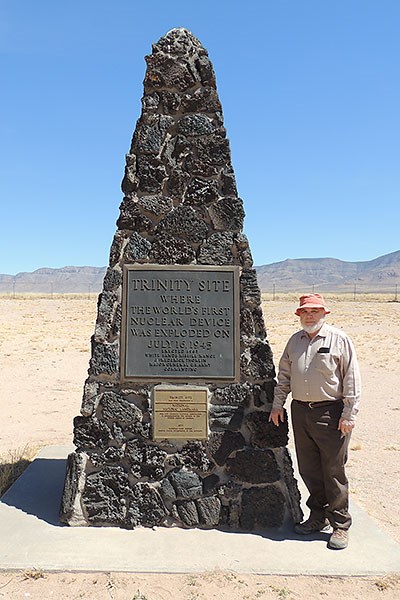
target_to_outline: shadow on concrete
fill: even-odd
[[[47,523],[54,526],[64,527],[59,518],[59,511],[66,469],[66,459],[50,459],[36,458],[4,495],[1,499],[2,504],[14,507]]]
[[[327,543],[330,537],[331,531],[327,532],[318,532],[314,534],[308,535],[300,535],[295,533],[291,528],[286,527],[280,530],[256,531],[247,532],[239,531],[233,532],[237,534],[244,533],[251,534],[260,536],[266,539],[273,541],[282,542],[290,540],[305,542],[325,541]]]

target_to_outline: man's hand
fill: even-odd
[[[279,422],[284,422],[284,410],[281,408],[273,408],[270,413],[269,420],[273,422],[275,426],[279,426]]]
[[[350,421],[342,418],[339,420],[338,429],[345,435],[352,432],[353,428],[354,430],[355,423],[354,421]]]

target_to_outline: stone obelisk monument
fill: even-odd
[[[299,495],[287,446],[287,422],[278,428],[268,422],[273,393],[275,371],[262,314],[261,298],[248,241],[243,233],[244,205],[238,196],[213,68],[207,53],[198,40],[186,29],[173,29],[157,42],[147,60],[142,109],[127,158],[122,188],[124,194],[98,308],[88,375],[84,388],[81,415],[74,418],[74,452],[69,456],[61,509],[61,520],[70,525],[111,525],[129,528],[144,526],[216,527],[246,530],[276,528],[301,519]]]

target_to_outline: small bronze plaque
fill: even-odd
[[[185,266],[141,265],[127,265],[124,271],[121,340],[121,377],[126,381],[160,382],[196,380],[200,382],[217,380],[234,382],[240,379],[240,359],[239,336],[240,332],[239,305],[239,266],[224,267],[195,265]]]
[[[191,439],[204,440],[208,438],[208,388],[202,387],[189,387],[155,386],[153,394],[153,437],[155,440],[160,439],[182,439],[187,440]]]

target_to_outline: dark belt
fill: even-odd
[[[320,408],[331,406],[335,404],[343,401],[340,399],[329,401],[322,401],[310,402],[295,400],[294,398],[294,402],[295,401],[302,405],[311,409],[322,407]]]

